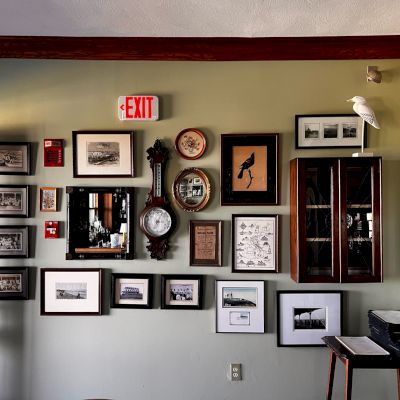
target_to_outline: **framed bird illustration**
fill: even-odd
[[[259,133],[255,134],[221,134],[221,205],[278,205],[278,134],[264,133]]]

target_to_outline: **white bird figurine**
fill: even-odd
[[[380,126],[377,120],[373,110],[371,108],[367,103],[364,97],[358,96],[351,97],[353,98],[346,100],[349,102],[354,102],[353,109],[363,120],[377,129],[380,129]]]

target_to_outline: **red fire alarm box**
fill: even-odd
[[[48,239],[59,238],[59,221],[45,221],[45,239]]]
[[[44,139],[44,167],[63,167],[63,139]]]

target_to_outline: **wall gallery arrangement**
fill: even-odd
[[[380,231],[381,201],[381,158],[365,157],[361,159],[322,157],[291,160],[291,276],[295,282],[361,282],[381,280],[382,274]],[[110,296],[104,293],[106,270],[99,268],[41,268],[40,273],[40,315],[102,315],[107,297],[112,309],[149,309],[155,307],[154,295],[155,281],[160,278],[160,307],[164,310],[203,310],[206,276],[194,274],[162,274],[110,273]],[[128,186],[66,186],[66,260],[102,259],[129,260],[134,258],[135,188]],[[275,133],[221,134],[221,206],[279,205],[279,135]],[[343,291],[277,291],[277,346],[323,346],[321,338],[328,335],[341,335],[342,327]],[[134,131],[73,131],[73,178],[131,178],[135,176],[134,159]],[[279,273],[279,215],[240,213],[231,216],[232,273]],[[215,280],[215,332],[220,333],[265,333],[265,280]],[[177,215],[169,200],[164,180],[169,151],[158,138],[146,152],[152,174],[152,185],[144,207],[138,218],[141,230],[148,240],[147,249],[152,259],[161,260],[166,258],[170,238],[177,224]],[[357,115],[296,115],[295,148],[348,147],[361,147],[361,133],[365,128]],[[224,221],[192,218],[188,227],[189,256],[188,267],[223,267],[223,249]],[[194,216],[204,209],[213,195],[209,175],[204,168],[191,167],[181,170],[175,178],[172,189],[173,200],[179,212],[189,212]],[[0,142],[0,175],[31,175],[31,144],[23,142]],[[27,218],[32,214],[30,202],[32,186],[0,184],[0,217]],[[30,230],[28,225],[2,225],[0,229],[0,258],[29,258]],[[0,299],[28,300],[29,267],[0,267]],[[196,160],[203,156],[207,147],[206,135],[197,128],[187,128],[176,134],[175,151],[185,160]],[[44,167],[60,167],[64,166],[63,139],[44,139]],[[39,189],[39,211],[44,212],[59,212],[59,188],[44,186]],[[59,238],[59,221],[45,221],[45,238]]]

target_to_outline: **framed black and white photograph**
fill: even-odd
[[[0,258],[29,258],[29,227],[20,225],[8,225],[6,226],[0,226]]]
[[[73,131],[73,174],[74,178],[109,177],[134,177],[134,135],[133,131]]]
[[[265,329],[264,314],[264,281],[257,281],[217,280],[216,283],[216,333],[264,333]]]
[[[153,275],[149,274],[118,273],[113,273],[111,276],[111,295],[110,304],[112,308],[152,308],[153,298]]]
[[[41,315],[101,315],[102,311],[102,282],[103,270],[100,268],[41,268],[41,278],[40,299]]]
[[[0,185],[0,217],[27,218],[29,215],[29,198],[30,186],[26,185]]]
[[[340,336],[342,331],[343,291],[277,291],[278,339],[278,346],[325,346],[321,338],[325,336]]]
[[[28,142],[0,142],[0,175],[31,175],[31,144]]]
[[[232,214],[232,272],[278,272],[278,215],[248,214]]]
[[[28,300],[28,267],[0,267],[0,300]]]
[[[361,147],[363,138],[362,131],[364,125],[364,146],[366,146],[367,137],[366,134],[367,125],[360,117],[355,114],[323,114],[321,115],[295,115],[295,122],[296,148],[330,148],[353,147]]]
[[[161,308],[166,309],[202,309],[203,275],[161,275]]]

